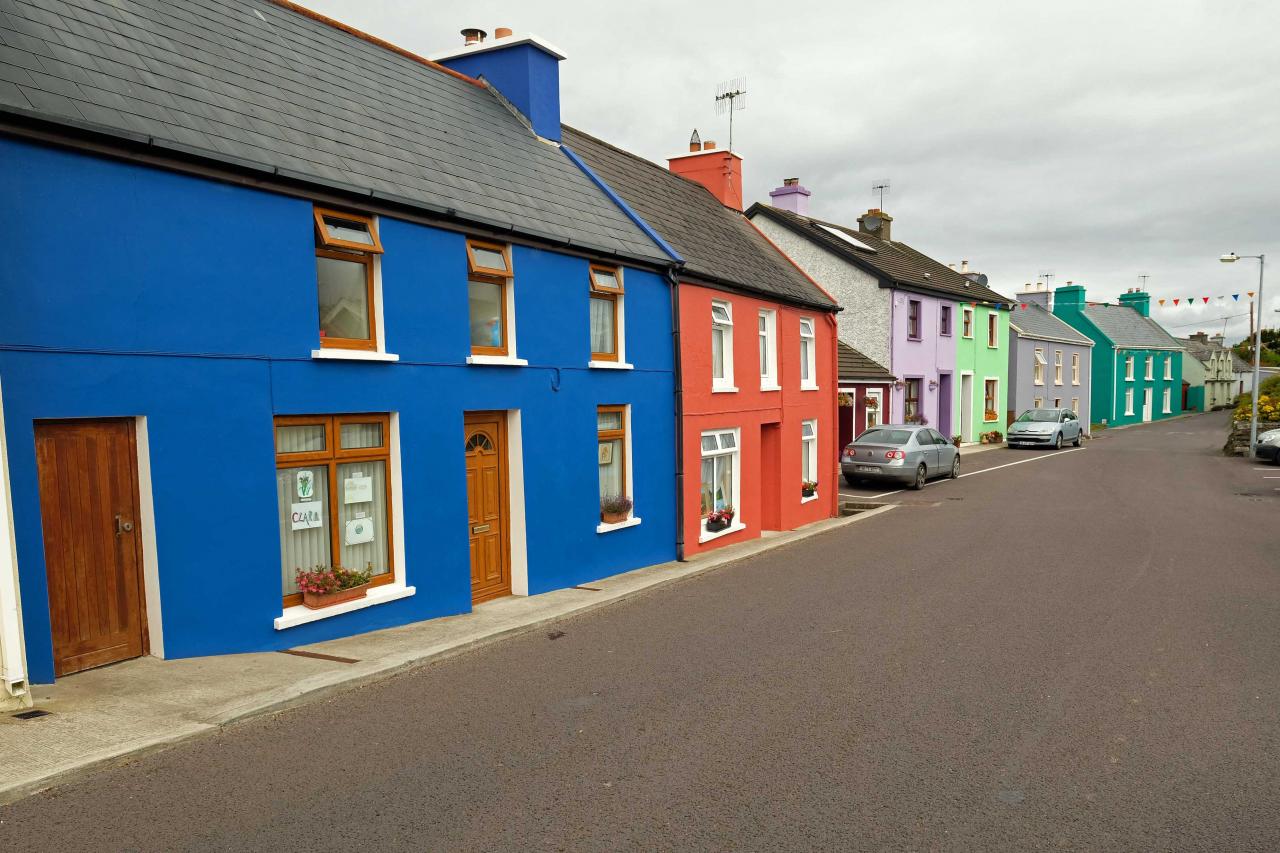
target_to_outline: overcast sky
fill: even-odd
[[[309,7],[424,55],[457,45],[463,25],[536,33],[562,50],[562,116],[566,122],[658,162],[685,148],[691,130],[727,145],[727,118],[714,112],[713,98],[719,81],[746,76],[746,108],[735,117],[734,148],[743,156],[747,205],[793,175],[812,191],[811,214],[846,224],[877,201],[870,187],[880,178],[892,181],[884,206],[895,217],[894,236],[944,263],[967,259],[1007,296],[1045,271],[1087,287],[1090,300],[1113,299],[1147,273],[1155,317],[1176,335],[1223,329],[1222,317],[1247,312],[1245,291],[1257,289],[1257,262],[1218,263],[1221,252],[1274,253],[1265,325],[1280,325],[1280,12],[1271,0],[1115,0],[1061,3],[933,0],[859,2],[581,2],[574,0],[411,2],[404,0],[302,0]],[[1229,319],[1228,338],[1247,334],[1248,317]],[[1172,307],[1171,299],[1197,296],[1195,307]]]

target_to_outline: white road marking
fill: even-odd
[[[1072,449],[1053,452],[979,470],[962,474],[957,479],[973,476],[1013,466],[1055,457],[1085,449],[1083,448],[1072,448]],[[893,491],[865,497],[861,499],[867,500],[885,497],[904,492],[908,489],[899,489]],[[924,484],[926,488],[948,482],[951,478],[945,478]]]

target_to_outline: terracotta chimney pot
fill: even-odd
[[[512,29],[505,27],[496,27],[494,33],[495,39],[510,37],[513,33]]]

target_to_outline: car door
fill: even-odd
[[[914,468],[920,463],[925,464],[927,474],[931,475],[936,469],[936,451],[929,429],[918,429],[914,435],[914,442],[919,454],[919,462],[915,463]]]
[[[944,444],[946,444],[945,439],[936,430],[930,429],[928,432],[932,445],[931,449],[932,453],[932,462],[931,473],[935,474],[940,473],[945,470],[949,460],[946,456]]]
[[[1073,413],[1068,411],[1062,415],[1062,425],[1061,429],[1064,442],[1074,441],[1079,435],[1080,431],[1079,424]]]

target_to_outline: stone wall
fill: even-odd
[[[1250,456],[1249,442],[1250,438],[1250,427],[1249,420],[1241,422],[1233,422],[1226,444],[1223,449],[1224,455],[1235,456]],[[1260,431],[1268,427],[1260,425]]]

